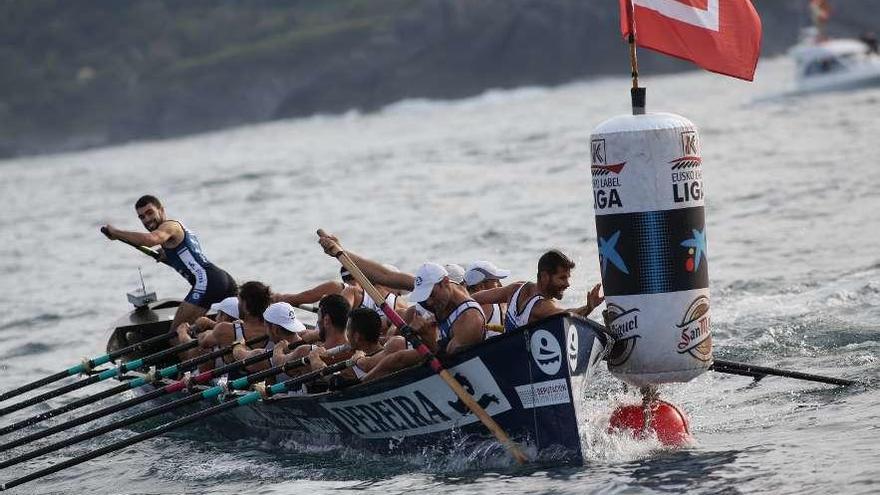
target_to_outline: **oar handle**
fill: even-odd
[[[0,446],[0,452],[23,445],[68,429],[87,423],[116,412],[124,410],[166,394],[179,392],[187,389],[187,381],[180,380],[148,393],[65,422],[16,439]],[[152,409],[102,427],[28,453],[16,458],[0,462],[0,469],[14,465],[79,442],[147,419],[171,409]],[[258,355],[201,373],[191,378],[193,383],[205,383],[215,378],[266,359],[271,356],[271,350]],[[163,369],[159,374],[166,376],[165,372],[170,370],[175,374],[189,364],[194,359],[184,363]],[[144,378],[140,377],[128,382],[129,388],[136,388],[149,382]],[[266,339],[267,335],[250,339],[247,343],[252,345]],[[231,353],[232,343],[217,352]],[[184,398],[182,403],[173,402],[169,404],[184,404],[197,400]],[[250,383],[245,382],[241,388],[246,388]],[[199,393],[187,397],[201,397]],[[220,387],[216,387],[219,395]]]
[[[110,236],[109,230],[105,227],[101,227],[100,231],[110,240],[117,240],[126,244],[153,258],[157,263],[162,261],[162,255],[157,251],[148,247],[137,244],[121,238],[115,238]]]
[[[99,401],[128,390],[140,387],[148,382],[146,378],[140,377],[112,388],[90,396],[79,399],[59,407],[11,424],[0,429],[0,436],[10,433],[41,422],[45,420]],[[220,349],[190,359],[179,364],[170,366],[157,371],[157,375],[162,378],[176,376],[179,372],[189,370],[199,365],[229,353],[232,349],[232,344]],[[251,339],[245,343],[250,346],[260,343],[268,339],[268,334]],[[0,452],[12,447],[0,446]],[[16,445],[22,445],[34,439],[25,439],[27,440]],[[62,431],[64,427],[56,431]]]
[[[24,385],[12,390],[6,392],[0,395],[0,402],[62,379],[71,376],[86,372],[91,369],[131,353],[136,352],[150,345],[169,339],[176,335],[176,332],[172,329],[165,334],[156,336],[101,356],[96,357],[86,360],[65,370]]]
[[[72,458],[55,465],[31,473],[22,477],[0,484],[0,491],[2,491],[82,463],[108,453],[116,451],[147,439],[152,438],[182,426],[236,407],[248,405],[259,401],[262,397],[261,392],[251,392],[245,395],[203,410],[98,449],[83,455]],[[353,360],[349,360],[308,373],[265,389],[268,394],[282,393],[290,389],[339,370],[354,364]],[[123,420],[128,424],[144,419],[143,415],[149,413],[153,416],[202,399],[216,397],[219,393],[207,395],[207,391],[200,394],[194,394]],[[101,433],[105,433],[121,426],[108,425],[92,432],[87,432],[76,437],[34,452],[44,451],[39,455],[26,454],[25,457],[32,458],[45,453],[46,448],[54,447],[53,451],[61,448],[60,444],[68,445],[84,440],[83,436],[86,435],[90,438]],[[25,459],[16,458],[15,464]],[[221,388],[213,387],[210,391]]]
[[[512,441],[506,433],[461,385],[455,378],[450,375],[439,360],[404,321],[397,312],[386,303],[385,299],[374,285],[368,279],[345,251],[340,248],[340,252],[333,254],[359,283],[375,302],[382,301],[380,306],[386,316],[394,325],[398,327],[405,338],[410,341],[413,346],[421,356],[427,358],[429,366],[433,369],[467,407],[507,449],[516,462],[520,464],[526,463],[528,459],[516,443]]]
[[[317,313],[318,311],[318,307],[314,305],[306,304],[301,304],[294,306],[294,307],[313,313]]]

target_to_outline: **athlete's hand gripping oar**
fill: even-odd
[[[243,396],[200,411],[139,434],[124,440],[116,442],[83,455],[69,459],[63,462],[10,481],[0,484],[0,491],[5,490],[82,463],[87,461],[157,436],[202,419],[242,406],[250,405],[260,400],[298,388],[305,384],[354,365],[354,360],[350,359],[345,361],[317,370],[269,387],[260,387],[260,391],[251,392]]]
[[[117,386],[39,414],[23,420],[18,421],[0,429],[0,436],[16,431],[70,411],[77,409],[131,389],[139,387],[153,381],[148,378],[137,378],[125,382]],[[201,364],[230,353],[235,344],[231,344],[220,349],[190,359],[179,364],[160,369],[153,375],[157,380],[176,376],[181,372],[190,370]],[[250,340],[244,343],[250,347],[268,339],[268,334]],[[0,453],[10,447],[4,445],[0,447]]]
[[[406,324],[397,312],[385,302],[385,299],[344,250],[339,242],[335,240],[337,251],[332,253],[360,284],[363,289],[373,300],[377,302],[385,315],[399,330],[404,337],[410,342],[420,355],[427,359],[429,365],[441,378],[468,408],[489,430],[508,451],[518,464],[524,464],[528,459],[517,444],[511,440],[507,434],[446,369],[421,340],[412,328]],[[317,233],[320,238],[330,238],[323,230],[319,229]]]
[[[100,231],[110,240],[117,240],[133,247],[144,254],[148,255],[152,258],[157,262],[163,262],[163,258],[161,254],[157,251],[148,247],[136,244],[124,239],[111,236],[109,230],[105,227],[101,227]]]
[[[80,442],[145,420],[180,407],[202,400],[215,398],[227,390],[236,390],[245,389],[262,380],[293,369],[308,363],[308,357],[300,359],[267,369],[227,383],[225,386],[216,386],[100,427],[4,461],[0,462],[0,470]],[[187,389],[192,384],[202,384],[222,375],[270,358],[272,354],[271,350],[219,368],[202,373],[187,380],[180,380],[146,394],[67,422],[0,446],[0,451],[15,447],[94,420],[148,401],[169,393],[176,393]],[[350,349],[346,344],[328,350],[327,355],[335,355]]]
[[[8,391],[0,395],[0,402],[70,376],[88,372],[96,367],[124,356],[139,351],[148,346],[174,337],[176,334],[173,329],[163,335],[159,335],[107,354],[89,359],[85,359],[79,364],[60,372],[21,386],[13,390]]]
[[[138,369],[147,366],[164,358],[193,348],[198,346],[198,340],[193,340],[139,359],[133,360],[76,382],[61,387],[9,406],[0,409],[0,416],[37,404],[44,401],[110,378],[118,376],[126,372]]]
[[[719,372],[752,377],[758,380],[768,375],[778,376],[836,385],[848,386],[860,383],[859,382],[850,380],[805,373],[774,368],[751,365],[749,364],[715,359],[713,364],[708,368],[714,371]],[[592,328],[607,335],[611,339],[615,338],[607,330],[607,326],[590,319],[586,319]]]

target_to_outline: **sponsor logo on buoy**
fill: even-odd
[[[684,240],[679,244],[683,247],[688,248],[688,257],[685,262],[685,270],[688,272],[694,272],[698,270],[702,259],[707,259],[707,247],[705,229],[701,231],[697,229],[692,229],[692,238]]]
[[[548,331],[539,329],[532,334],[530,342],[531,353],[534,360],[541,371],[548,375],[554,375],[560,370],[562,352],[559,343],[555,337]]]
[[[601,264],[601,270],[604,278],[609,262],[620,271],[629,275],[629,269],[617,250],[617,245],[622,231],[618,230],[606,239],[600,236],[598,237],[599,246],[598,250]]]
[[[681,139],[682,156],[670,161],[672,171],[671,175],[673,198],[675,203],[698,201],[703,198],[701,160],[699,153],[697,136],[695,131],[682,131]]]
[[[638,317],[640,312],[639,308],[626,309],[614,303],[607,303],[608,330],[615,340],[609,355],[608,360],[610,366],[622,366],[630,357],[640,336],[638,335],[639,323]]]
[[[610,207],[623,207],[619,192],[617,188],[621,187],[619,176],[625,166],[626,162],[611,164],[607,163],[606,143],[604,139],[594,139],[591,143],[591,172],[593,184],[594,196],[594,209],[604,209]]]
[[[704,295],[700,295],[691,303],[683,316],[681,323],[677,325],[680,331],[680,339],[677,347],[680,354],[689,353],[695,358],[701,361],[707,361],[711,358],[712,350],[712,343],[710,331],[709,298]]]

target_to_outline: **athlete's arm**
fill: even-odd
[[[226,322],[216,323],[213,329],[198,334],[199,346],[205,349],[211,348],[215,346],[227,345],[233,342],[234,338],[234,328],[232,323]]]
[[[587,295],[586,305],[568,310],[570,312],[586,318],[596,307],[604,301],[604,295],[600,293],[601,289],[601,284],[596,284]]]
[[[345,287],[341,282],[335,281],[327,281],[307,290],[299,293],[283,294],[277,294],[272,298],[276,302],[286,302],[294,306],[305,304],[312,304],[318,302],[323,297],[330,294],[338,294],[342,293]]]
[[[418,352],[414,349],[403,350],[387,355],[379,361],[377,365],[364,376],[361,381],[366,382],[374,380],[398,370],[415,365],[421,362],[422,358]]]
[[[477,311],[471,310],[467,310],[461,314],[452,327],[453,337],[447,345],[446,353],[450,355],[476,344],[482,342],[485,329],[485,319],[483,315]]]
[[[415,280],[413,275],[394,271],[387,269],[378,262],[368,259],[346,250],[346,253],[370,281],[374,284],[382,285],[394,289],[398,289],[411,291],[414,287]],[[319,230],[319,243],[322,247],[325,253],[333,257],[338,257],[342,250],[336,237]]]
[[[471,295],[471,298],[482,305],[491,304],[504,303],[508,302],[519,287],[526,282],[519,282],[502,287],[480,291],[479,291]]]
[[[542,299],[535,303],[529,316],[529,323],[543,319],[553,315],[566,312],[567,310],[558,306],[552,299]]]
[[[105,225],[106,230],[110,238],[123,240],[135,244],[149,247],[160,246],[172,239],[178,239],[182,237],[182,229],[177,222],[170,221],[166,221],[159,226],[156,230],[147,233],[141,232],[128,231],[116,228],[111,225]]]

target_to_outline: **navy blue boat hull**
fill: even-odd
[[[589,382],[590,372],[601,360],[606,339],[593,322],[569,315],[558,315],[491,339],[446,359],[444,363],[447,368],[512,438],[524,444],[533,455],[574,463],[582,462],[580,426],[587,419],[578,416],[578,390]],[[320,394],[275,396],[250,407],[238,408],[211,419],[209,427],[225,436],[283,439],[336,444],[382,452],[407,451],[428,447],[441,450],[476,442],[491,441],[490,433],[431,369],[421,366],[400,371],[380,380]]]

